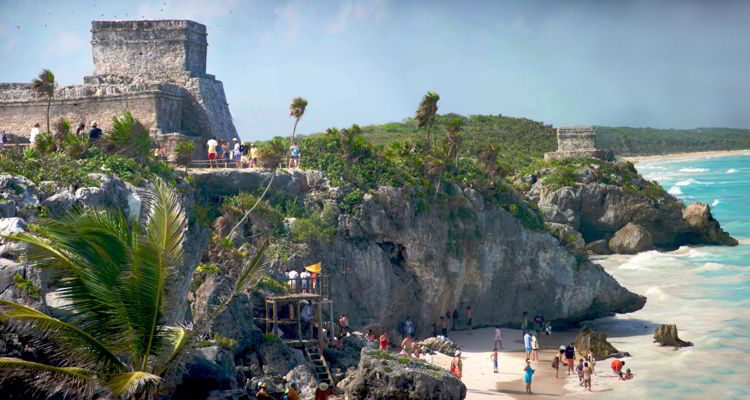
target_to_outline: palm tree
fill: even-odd
[[[145,160],[150,154],[153,147],[153,143],[148,131],[138,119],[134,118],[132,114],[128,111],[124,111],[121,115],[113,117],[112,128],[106,132],[102,142],[108,152],[136,158],[140,161]]]
[[[180,356],[200,332],[167,325],[166,316],[169,292],[167,286],[170,275],[182,261],[187,220],[177,193],[159,179],[147,196],[145,217],[142,224],[127,221],[119,210],[76,210],[57,220],[45,220],[33,234],[23,233],[8,238],[30,245],[26,256],[34,265],[52,273],[58,286],[57,293],[70,304],[65,308],[72,316],[66,320],[56,319],[32,308],[0,299],[0,320],[20,331],[28,332],[49,343],[50,359],[57,362],[53,365],[0,356],[0,372],[22,379],[32,388],[48,392],[57,382],[66,391],[75,391],[86,397],[92,393],[106,392],[113,397],[150,399],[166,376],[173,376]],[[236,293],[257,282],[267,241],[236,276],[232,291],[217,308],[225,306]]]
[[[438,94],[430,91],[425,94],[416,112],[417,128],[427,127],[427,134],[428,142],[434,145],[434,141],[431,140],[431,131],[438,109],[438,102],[440,98]]]
[[[293,130],[292,140],[292,144],[296,143],[295,142],[295,137],[297,124],[304,114],[308,103],[306,99],[299,97],[295,97],[292,101],[289,108],[291,117],[295,118],[295,122]]]
[[[32,90],[35,95],[39,97],[45,97],[48,99],[47,110],[47,131],[50,132],[50,114],[51,102],[54,96],[54,92],[57,85],[54,74],[48,69],[43,69],[36,78],[32,79]]]
[[[463,138],[460,133],[464,125],[464,121],[460,118],[454,118],[449,121],[446,128],[448,134],[447,139],[447,143],[449,148],[448,153],[449,158],[455,158],[456,166],[458,166],[458,162],[459,148]]]

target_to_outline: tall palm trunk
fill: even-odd
[[[299,121],[299,118],[297,118],[296,120],[295,118],[295,123],[293,128],[292,143],[293,145],[295,142],[295,140],[296,128]]]
[[[431,135],[431,129],[433,125],[434,122],[435,121],[431,122],[428,128],[427,134],[428,138],[428,142],[430,142],[432,148],[433,146],[434,148],[434,140]]]

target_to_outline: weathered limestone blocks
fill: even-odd
[[[592,126],[571,126],[557,129],[558,148],[556,152],[545,153],[545,160],[549,160],[569,158],[595,158],[610,161],[614,160],[614,156],[612,151],[597,149],[595,140],[596,136],[596,128]]]

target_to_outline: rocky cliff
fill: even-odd
[[[523,311],[543,314],[547,319],[563,323],[638,310],[645,304],[645,298],[627,291],[600,267],[576,256],[548,232],[526,229],[512,213],[485,200],[474,190],[455,187],[452,196],[425,206],[412,189],[383,187],[364,195],[362,201],[351,213],[340,212],[336,220],[337,235],[324,243],[306,243],[311,248],[304,256],[292,259],[287,267],[297,268],[321,261],[326,271],[336,278],[332,289],[335,311],[346,314],[353,326],[378,325],[393,328],[408,316],[415,322],[419,336],[431,332],[431,325],[449,310],[473,308],[473,326],[516,323]],[[312,208],[344,202],[352,188],[330,186],[325,176],[315,171],[276,172],[271,190],[285,198],[294,199]],[[245,191],[255,191],[270,179],[271,172],[222,170],[195,173],[192,180],[202,196],[215,198]]]
[[[537,204],[545,221],[561,229],[569,229],[568,235],[580,235],[583,240],[575,245],[599,254],[613,252],[628,254],[654,249],[675,249],[683,245],[709,244],[714,245],[737,245],[737,241],[722,230],[718,221],[711,215],[710,206],[699,203],[687,205],[665,191],[657,183],[647,181],[639,176],[631,163],[610,163],[590,160],[571,165],[560,165],[538,171],[533,175],[526,177],[526,182],[535,182],[527,188],[526,195]]]

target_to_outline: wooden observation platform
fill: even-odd
[[[265,297],[265,317],[259,319],[264,323],[266,333],[277,335],[286,345],[302,350],[307,360],[313,368],[319,383],[325,382],[330,385],[334,383],[327,364],[322,353],[329,335],[333,335],[334,321],[333,305],[330,294],[330,281],[327,275],[318,273],[308,278],[288,279],[287,294]],[[325,313],[328,318],[324,318]]]

